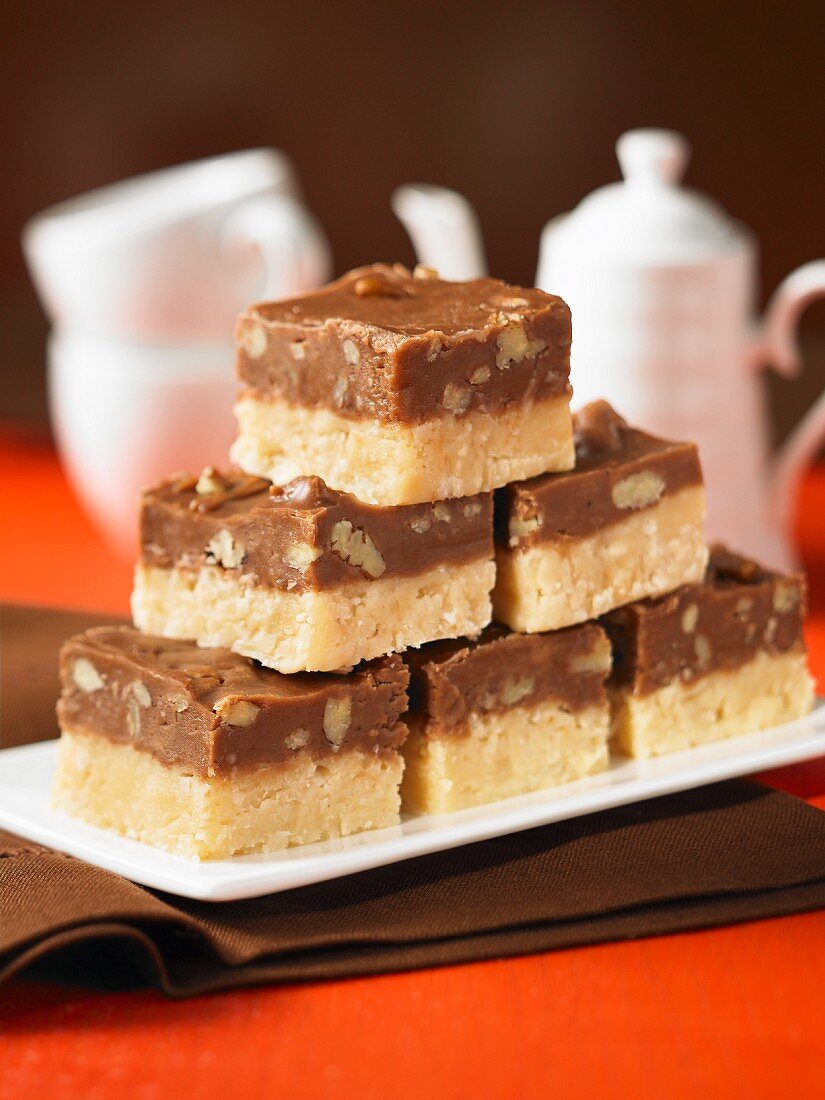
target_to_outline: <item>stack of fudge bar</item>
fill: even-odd
[[[239,434],[229,467],[173,476],[144,492],[131,628],[98,628],[67,641],[61,655],[60,748],[54,801],[74,815],[179,854],[203,859],[266,851],[399,823],[401,811],[443,813],[574,780],[607,769],[612,751],[643,758],[754,730],[803,715],[814,700],[802,637],[805,591],[800,575],[779,576],[703,540],[704,488],[695,445],[661,440],[631,427],[604,401],[570,414],[571,313],[558,297],[488,279],[447,283],[427,269],[380,265],[355,271],[313,295],[251,307],[238,323]]]

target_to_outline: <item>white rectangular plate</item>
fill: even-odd
[[[51,808],[49,799],[57,742],[53,741],[0,751],[0,827],[124,876],[140,884],[194,899],[221,901],[259,896],[334,878],[426,854],[794,762],[825,755],[825,701],[821,701],[810,716],[779,727],[647,761],[633,761],[616,757],[607,772],[562,786],[447,815],[408,817],[400,826],[297,848],[270,855],[238,857],[227,861],[191,862],[80,822]]]

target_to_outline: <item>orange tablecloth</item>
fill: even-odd
[[[294,987],[245,990],[174,1003],[151,991],[105,994],[20,981],[0,993],[0,1100],[39,1096],[160,1098],[192,1092],[203,1100],[231,1096],[357,1097],[361,1100],[479,1097],[642,1098],[822,1096],[825,1091],[825,913],[813,913],[730,928],[412,973]],[[0,546],[0,598],[119,612],[127,609],[131,567],[111,556],[80,512],[49,446],[13,429],[0,430],[3,518]],[[825,471],[819,470],[805,483],[800,504],[800,535],[812,582],[812,615],[808,635],[814,671],[825,691]],[[825,759],[762,777],[825,808]]]

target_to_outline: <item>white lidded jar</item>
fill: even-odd
[[[573,328],[571,375],[576,406],[599,397],[607,397],[630,422],[660,434],[698,442],[708,489],[708,535],[782,566],[792,559],[770,490],[767,425],[760,368],[772,362],[790,374],[796,366],[791,337],[798,314],[807,302],[825,291],[825,261],[808,264],[786,280],[774,300],[761,335],[753,318],[758,253],[753,235],[708,199],[680,186],[689,153],[686,139],[669,130],[634,130],[621,136],[616,149],[624,180],[602,187],[583,200],[576,209],[549,222],[542,233],[537,285],[564,298],[572,308]],[[783,504],[791,491],[790,460],[795,474],[816,444],[825,420],[825,404],[821,401],[788,449],[783,478]]]

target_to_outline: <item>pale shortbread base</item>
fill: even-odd
[[[401,789],[403,809],[431,813],[445,813],[561,784],[608,768],[609,717],[607,707],[592,706],[578,713],[570,713],[554,701],[546,701],[533,706],[515,706],[505,711],[482,714],[474,712],[469,715],[467,733],[428,738],[412,719],[411,731],[402,748],[406,763]]]
[[[638,697],[623,691],[612,692],[612,728],[616,747],[626,754],[638,758],[647,758],[763,729],[798,718],[812,710],[814,696],[813,682],[808,672],[806,656],[803,650],[777,655],[762,652],[738,669],[712,672],[689,683],[673,682],[647,695]]]
[[[282,399],[262,400],[243,398],[236,407],[240,433],[230,455],[244,471],[283,484],[298,476],[319,475],[333,488],[352,493],[364,502],[388,506],[405,505],[473,495],[548,471],[569,470],[575,463],[568,397],[557,397],[539,402],[523,402],[499,414],[470,413],[461,418],[441,417],[417,424],[388,424],[372,419],[347,419],[329,410],[298,407]]]
[[[303,751],[284,763],[213,777],[188,775],[127,744],[117,744],[95,734],[64,732],[60,740],[52,804],[90,823],[179,855],[196,859],[223,859],[239,854],[267,852],[399,823],[399,787],[403,766],[400,754],[376,755],[353,750],[319,761]]]
[[[204,567],[198,572],[138,565],[131,606],[136,627],[145,632],[171,638],[194,639],[202,646],[226,647],[286,674],[301,671],[330,671],[437,639],[477,634],[491,619],[490,591],[494,582],[495,567],[493,561],[477,560],[465,564],[441,566],[422,574],[351,583],[338,589],[295,593],[243,584],[217,567]]]
[[[708,556],[703,533],[705,498],[703,487],[695,485],[666,496],[654,507],[638,512],[587,537],[548,541],[522,551],[497,548],[497,575],[493,597],[494,615],[515,631],[531,633],[552,630],[593,619],[617,607],[642,598],[661,595],[687,583],[699,583],[704,577]]]

